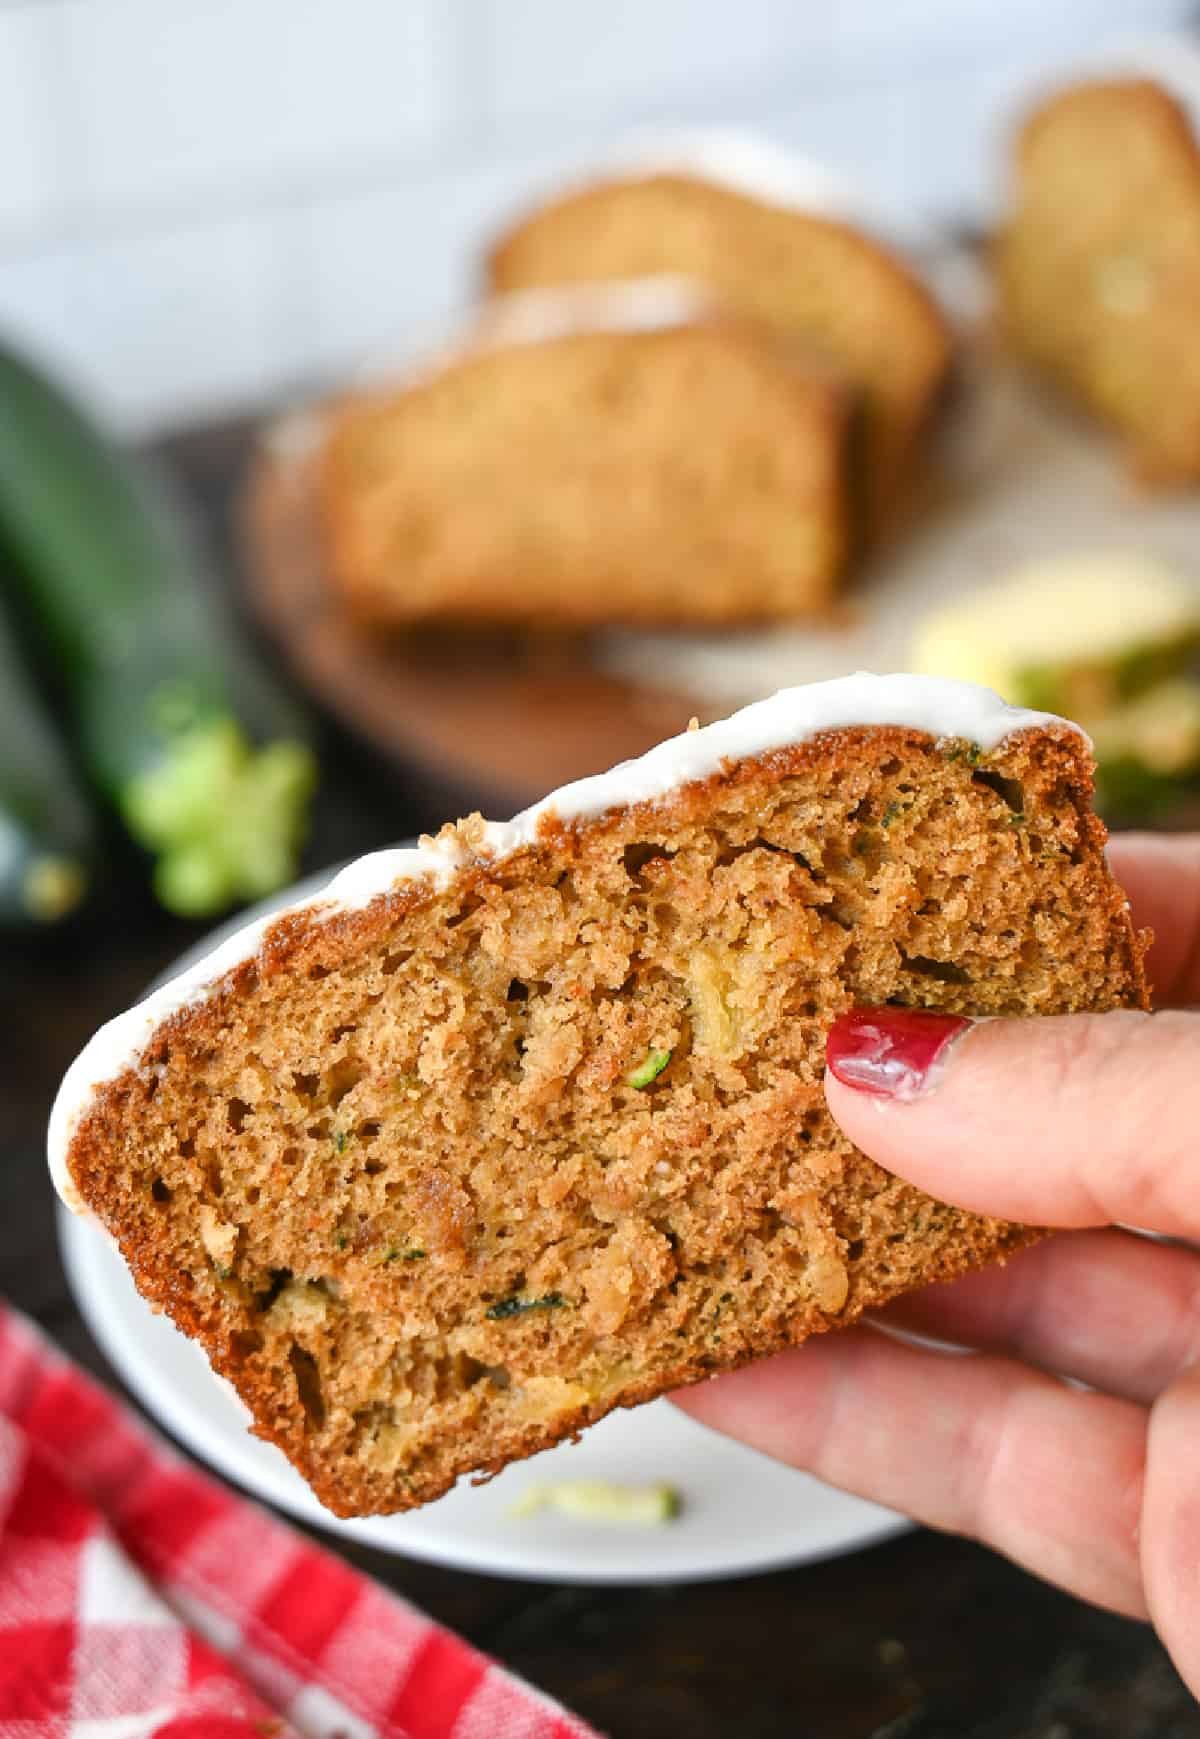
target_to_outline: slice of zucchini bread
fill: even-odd
[[[94,1214],[116,1239],[142,1293],[196,1339],[328,1507],[343,1516],[406,1509],[438,1496],[468,1471],[499,1469],[624,1406],[851,1321],[898,1292],[1005,1255],[1032,1234],[941,1205],[876,1167],[844,1138],[824,1108],[824,1039],[832,1019],[852,1005],[891,1002],[1003,1016],[1146,1005],[1141,946],[1105,861],[1086,738],[1062,720],[1009,708],[987,690],[931,678],[860,676],[785,692],[601,776],[563,789],[504,827],[469,819],[412,849],[361,859],[316,899],[249,928],[195,969],[103,1029],[70,1069],[51,1117],[51,1166],[67,1202]]]
[[[1120,79],[1074,85],[1048,99],[1028,118],[1017,141],[1013,209],[996,249],[997,282],[1004,328],[1015,349],[1124,435],[1133,469],[1145,482],[1167,484],[1200,480],[1200,149],[1188,113],[1166,89],[1147,79]]]
[[[716,311],[709,296],[671,280],[647,280],[611,289],[533,294],[492,306],[460,346],[410,379],[354,393],[332,411],[318,463],[318,520],[330,578],[356,620],[381,625],[434,621],[577,625],[791,619],[829,607],[847,555],[847,393],[824,366],[782,353],[771,333]]]
[[[951,327],[932,294],[897,251],[831,200],[815,167],[751,140],[700,135],[626,172],[603,174],[542,203],[497,239],[487,261],[487,284],[493,293],[662,273],[680,273],[710,286],[729,306],[770,327],[785,341],[818,346],[858,392],[862,404],[860,504],[865,533],[879,533],[899,512],[950,364],[953,345]]]

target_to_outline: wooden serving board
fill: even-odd
[[[313,519],[310,461],[282,443],[269,441],[257,451],[247,480],[242,518],[249,603],[294,674],[334,715],[388,756],[424,778],[475,794],[497,816],[522,807],[560,784],[604,769],[685,728],[692,713],[706,713],[685,694],[642,685],[601,669],[588,638],[426,630],[382,635],[357,628],[341,610],[323,571]]]

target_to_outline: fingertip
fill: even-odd
[[[1029,1088],[1033,1058],[1052,1024],[1016,1018],[971,1020],[961,1016],[887,1008],[857,1011],[832,1029],[825,1089],[829,1110],[843,1132],[876,1163],[936,1198],[962,1209],[1001,1218],[1047,1223],[1049,1216],[1037,1200],[1037,1177],[1027,1178],[1022,1161],[1030,1146],[1022,1131],[1024,1107],[1016,1101],[1022,1079]],[[839,1052],[846,1048],[856,1051],[854,1067],[847,1069]]]
[[[961,1165],[956,1164],[957,1142],[949,1152],[943,1139],[944,1114],[932,1094],[894,1099],[859,1088],[840,1078],[830,1068],[825,1075],[825,1095],[829,1111],[843,1133],[876,1163],[936,1197],[965,1207],[973,1204],[955,1197],[956,1188],[961,1192],[964,1182]]]
[[[953,1174],[949,1178],[940,1133],[946,1119],[937,1099],[952,1059],[956,1078],[963,1074],[958,1055],[979,1024],[962,1015],[939,1011],[888,1007],[853,1009],[835,1020],[827,1038],[825,1088],[828,1109],[844,1133],[876,1162],[943,1199],[955,1201]]]
[[[923,1095],[938,1081],[950,1047],[962,1038],[974,1023],[966,1016],[945,1011],[884,1006],[856,1008],[836,1018],[827,1036],[826,1059],[829,1071],[842,1084],[868,1096],[907,1102]]]

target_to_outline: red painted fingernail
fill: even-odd
[[[870,1095],[903,1100],[914,1098],[928,1088],[932,1070],[944,1059],[947,1049],[972,1023],[968,1018],[943,1012],[886,1007],[857,1009],[836,1018],[827,1038],[826,1055],[828,1068],[840,1083]]]

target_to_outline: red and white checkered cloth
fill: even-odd
[[[187,1463],[138,1422],[124,1406],[51,1347],[26,1319],[0,1304],[0,1739],[260,1739],[298,1735],[335,1739],[595,1739],[592,1730],[419,1612]]]

